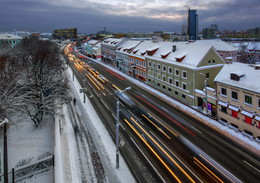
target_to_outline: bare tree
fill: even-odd
[[[2,120],[6,118],[14,112],[16,112],[23,104],[23,98],[27,94],[23,92],[24,86],[23,86],[18,82],[21,78],[20,72],[18,63],[15,64],[13,59],[10,55],[11,52],[7,50],[5,53],[2,49],[2,52],[0,54],[0,119],[3,119]]]
[[[21,48],[25,48],[22,50],[26,50],[27,56],[22,57],[26,72],[26,79],[24,83],[27,89],[24,92],[30,91],[28,95],[25,96],[25,104],[28,106],[22,110],[30,116],[36,127],[39,127],[42,121],[45,114],[54,114],[56,105],[62,102],[66,101],[68,88],[66,78],[64,75],[64,67],[62,61],[60,60],[58,47],[53,43],[49,41],[42,41],[34,38],[23,40]]]

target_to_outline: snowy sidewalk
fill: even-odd
[[[68,71],[68,76],[71,88],[72,95],[76,100],[76,107],[72,106],[72,110],[70,106],[63,106],[61,112],[63,113],[62,118],[60,124],[61,132],[60,136],[61,148],[62,163],[63,171],[63,182],[74,182],[72,183],[82,182],[81,178],[82,174],[82,168],[80,164],[78,156],[80,152],[78,152],[77,143],[76,145],[77,140],[75,135],[74,122],[71,113],[76,111],[78,116],[73,118],[79,118],[84,121],[94,143],[103,166],[107,182],[127,182],[129,183],[136,182],[122,156],[120,154],[120,165],[119,169],[116,169],[116,158],[115,151],[116,153],[115,145],[113,141],[102,122],[95,111],[87,97],[86,99],[86,103],[83,103],[82,99],[82,95],[79,94],[79,90],[81,87],[76,78],[74,82],[71,80],[72,76],[72,72],[69,67]],[[98,178],[92,178],[86,182],[97,182]],[[91,171],[88,175],[93,175],[93,170],[88,170]],[[77,121],[78,119],[74,119]],[[86,158],[90,158],[90,156]]]

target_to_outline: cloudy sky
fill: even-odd
[[[77,27],[79,32],[93,33],[102,30],[106,27],[108,31],[115,32],[142,32],[163,31],[180,32],[182,25],[186,20],[187,6],[196,9],[199,16],[199,31],[211,24],[218,24],[221,30],[228,29],[244,30],[248,28],[253,28],[260,25],[260,0],[0,0],[0,31],[26,30],[30,31],[51,32],[55,29],[60,28],[68,28]]]

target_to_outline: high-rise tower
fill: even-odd
[[[190,40],[194,40],[198,39],[198,15],[196,10],[190,10],[189,8],[188,13],[188,32],[189,38]]]

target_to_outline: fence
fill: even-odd
[[[24,180],[25,179],[49,170],[54,166],[54,155],[47,157],[35,163],[27,165],[18,168],[14,168],[13,167],[12,172],[8,173],[8,181],[9,183],[13,183]],[[4,181],[4,174],[0,175],[0,182],[3,183]]]

